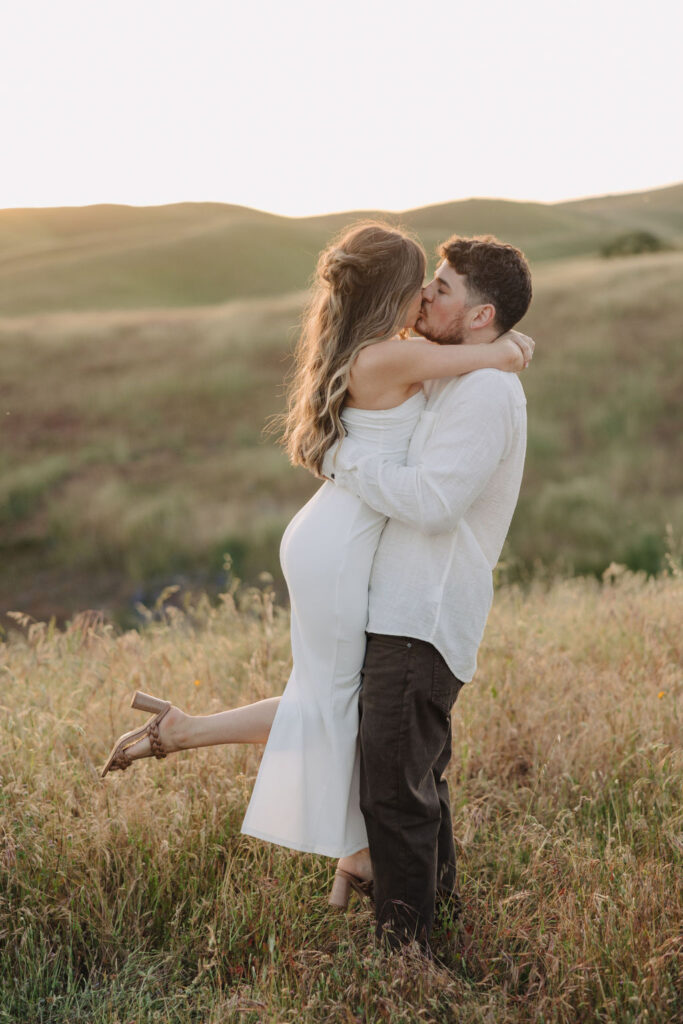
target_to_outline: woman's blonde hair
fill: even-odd
[[[288,390],[288,410],[284,420],[282,443],[293,465],[302,465],[319,476],[324,453],[344,432],[340,417],[348,386],[350,369],[360,350],[373,343],[393,337],[403,329],[410,304],[424,280],[427,259],[421,246],[403,232],[378,222],[363,222],[348,229],[320,254],[315,275],[312,296],[304,312],[302,330],[295,352],[295,363]]]

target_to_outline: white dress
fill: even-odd
[[[289,523],[281,541],[280,558],[290,595],[293,668],[274,719],[241,832],[290,848],[333,857],[346,856],[369,845],[359,800],[358,693],[366,643],[369,579],[374,556],[386,519],[350,493],[327,481]],[[344,409],[341,417],[347,433],[372,453],[382,452],[390,460],[404,463],[409,442],[424,407],[425,397],[421,390],[397,407],[385,410]]]

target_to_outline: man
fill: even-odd
[[[471,680],[493,593],[492,576],[515,508],[521,481],[526,443],[526,401],[518,376],[486,368],[452,380],[429,382],[427,407],[412,439],[405,467],[385,462],[380,455],[367,455],[348,437],[327,453],[322,472],[389,518],[375,557],[370,584],[368,640],[360,694],[361,808],[366,822],[373,873],[378,938],[384,936],[391,947],[416,938],[427,950],[437,905],[457,902],[455,851],[447,781],[442,777],[451,756],[451,709],[463,684]],[[416,331],[441,345],[492,342],[521,319],[531,300],[531,278],[522,252],[493,238],[453,238],[440,247],[441,262],[431,283],[425,289]]]

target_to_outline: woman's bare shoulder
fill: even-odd
[[[401,371],[407,355],[403,347],[407,343],[399,338],[374,343],[363,348],[356,358],[350,370],[348,391],[351,404],[364,408],[387,408],[399,404],[407,397],[408,389]]]
[[[397,366],[401,366],[407,362],[417,347],[430,346],[434,344],[426,339],[412,336],[406,339],[398,338],[381,341],[365,346],[355,359],[350,373],[360,374],[382,372]]]

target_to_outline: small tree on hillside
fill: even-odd
[[[662,251],[668,248],[660,238],[652,233],[644,230],[638,230],[625,233],[610,240],[601,247],[600,252],[603,257],[627,256],[645,253]]]

